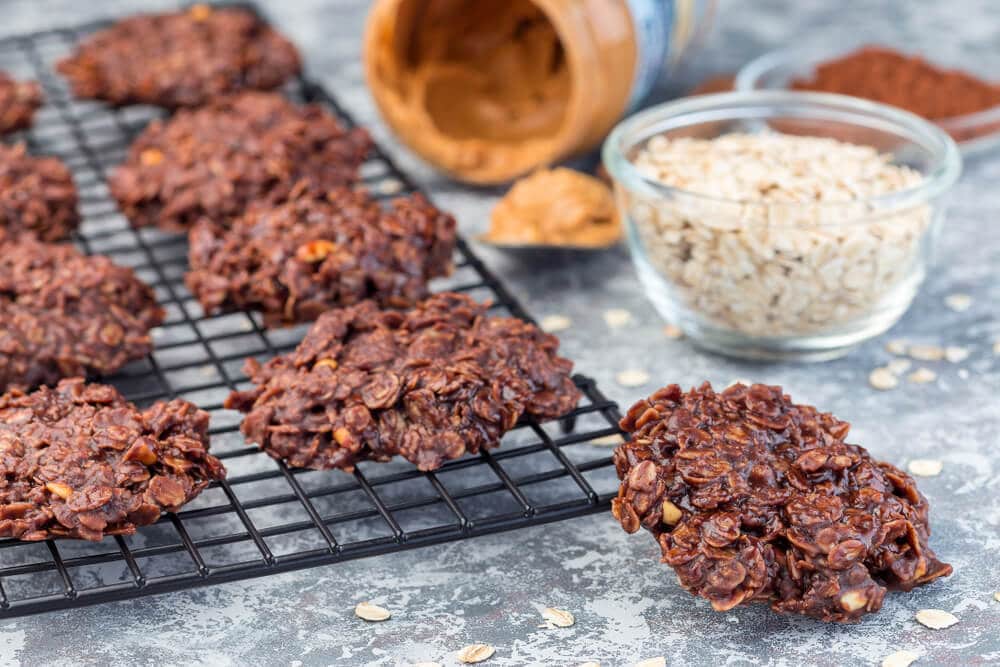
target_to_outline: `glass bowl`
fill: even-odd
[[[735,90],[787,90],[793,80],[812,77],[818,65],[839,58],[867,45],[870,41],[849,41],[834,49],[816,46],[800,46],[783,49],[765,54],[749,62],[739,71],[734,84]],[[1000,147],[1000,105],[981,111],[932,121],[955,139],[963,156],[967,158],[984,154]],[[936,66],[964,69],[976,64],[977,59],[970,56],[953,65],[935,58],[930,59]],[[988,79],[996,75],[991,71],[971,72]],[[915,50],[902,43],[897,49],[907,54]]]
[[[750,91],[691,97],[653,107],[624,120],[611,132],[602,149],[603,162],[614,181],[616,197],[631,254],[646,293],[662,316],[678,325],[697,346],[743,358],[820,360],[839,356],[858,343],[886,331],[906,312],[927,272],[934,243],[943,218],[942,196],[955,182],[961,172],[961,158],[953,140],[938,127],[914,115],[895,108],[847,96],[795,91]],[[777,132],[824,137],[870,146],[920,174],[919,183],[898,191],[869,198],[835,202],[783,202],[725,199],[673,187],[645,176],[633,162],[641,149],[654,137],[711,139],[728,133]]]

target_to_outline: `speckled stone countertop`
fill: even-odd
[[[487,665],[574,665],[589,659],[616,666],[663,655],[669,664],[873,665],[900,648],[921,654],[919,665],[1000,664],[1000,568],[1000,359],[990,348],[1000,334],[1000,158],[971,162],[953,193],[935,270],[911,310],[889,336],[970,348],[971,356],[960,364],[934,363],[937,381],[878,393],[866,384],[869,371],[889,358],[882,339],[870,342],[843,359],[819,365],[740,363],[696,351],[688,342],[664,338],[661,322],[643,297],[624,249],[584,257],[556,255],[534,264],[483,249],[484,258],[535,315],[565,314],[575,325],[562,335],[565,354],[624,406],[656,387],[625,389],[615,385],[614,374],[627,366],[647,369],[656,384],[727,383],[736,377],[781,384],[799,401],[814,403],[853,423],[852,438],[880,458],[902,465],[919,456],[944,460],[942,475],[919,480],[932,505],[933,545],[940,557],[956,566],[954,576],[907,594],[890,594],[881,612],[847,628],[776,615],[761,606],[719,614],[681,590],[647,534],[625,535],[609,515],[599,515],[493,536],[212,588],[0,622],[0,663],[29,665],[136,664],[396,665],[428,660],[455,665],[455,651],[471,642],[487,642],[498,649]],[[986,72],[1000,72],[1000,29],[994,0],[801,2],[790,0],[724,1],[706,47],[658,96],[673,96],[709,74],[732,71],[751,57],[794,39],[837,44],[845,37],[889,40],[925,49],[929,56]],[[365,3],[342,0],[276,1],[263,3],[272,17],[302,48],[312,74],[331,87],[385,144],[392,145],[364,89],[358,54]],[[169,4],[164,2],[17,1],[5,3],[0,33],[11,34]],[[402,152],[399,159],[456,216],[467,236],[483,231],[496,191],[464,189],[435,175]],[[952,611],[961,622],[948,630],[932,631],[914,623],[914,612],[929,607]],[[370,625],[352,616],[353,605],[368,598],[393,610],[392,621]],[[578,622],[570,629],[539,630],[541,608],[557,606],[575,613]],[[612,307],[631,310],[635,322],[623,330],[609,331],[600,314]],[[956,291],[973,296],[972,306],[963,312],[948,310],[943,299]]]

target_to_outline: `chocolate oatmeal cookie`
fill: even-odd
[[[31,237],[11,239],[0,229],[0,390],[14,388],[29,389],[40,384],[53,384],[61,378],[89,374],[105,374],[115,371],[129,361],[145,356],[152,348],[148,330],[162,322],[163,312],[157,305],[153,291],[136,277],[131,269],[116,266],[105,256],[84,256],[72,246],[42,243]]]
[[[323,313],[295,351],[261,364],[250,358],[245,370],[257,387],[229,395],[225,406],[247,413],[240,428],[248,440],[261,446],[271,456],[298,467],[351,470],[361,460],[387,461],[398,453],[422,470],[436,470],[444,461],[498,446],[502,437],[524,413],[544,420],[564,415],[577,404],[580,394],[570,378],[571,362],[557,355],[558,339],[521,320],[486,316],[487,306],[458,293],[443,293],[432,296],[407,312],[380,310],[373,301]]]
[[[6,72],[0,71],[0,134],[5,134],[29,128],[32,124],[35,112],[42,105],[44,100],[41,89],[38,83],[34,81],[18,81],[9,76]]]
[[[23,143],[11,147],[0,143],[0,228],[6,229],[12,237],[28,231],[43,241],[55,241],[67,238],[78,226],[77,193],[70,171],[58,158],[33,156],[28,154]]]
[[[779,387],[735,385],[718,394],[707,384],[686,393],[672,384],[633,406],[620,424],[633,438],[616,449],[615,464],[622,483],[612,512],[630,534],[642,526],[657,536],[664,562],[672,566],[684,588],[709,600],[718,612],[755,601],[767,601],[775,611],[803,614],[826,621],[849,622],[880,608],[887,589],[907,590],[951,573],[952,567],[939,561],[929,547],[928,505],[910,476],[890,464],[875,461],[864,448],[844,442],[850,425],[810,406],[793,404]]]
[[[365,129],[345,129],[330,113],[317,105],[296,106],[277,94],[250,92],[216,101],[202,108],[180,111],[169,119],[151,123],[133,143],[126,160],[111,177],[109,185],[123,212],[135,226],[158,225],[164,229],[185,230],[204,217],[215,223],[227,225],[254,201],[279,201],[304,188],[321,193],[356,181],[358,168],[371,148],[371,140]]]
[[[297,50],[288,40],[245,9],[235,8],[214,9],[204,5],[197,5],[181,12],[130,17],[96,33],[80,45],[75,53],[58,63],[58,71],[66,77],[76,97],[104,100],[113,105],[148,104],[171,108],[198,106],[211,101],[221,95],[248,89],[267,90],[275,89],[299,73],[301,65]]]
[[[133,534],[138,526],[154,523],[162,513],[176,511],[200,493],[211,481],[223,479],[226,471],[220,461],[208,453],[208,414],[189,402],[177,399],[140,411],[109,385],[87,384],[80,378],[62,380],[55,388],[43,387],[29,394],[15,390],[0,396],[0,465],[4,473],[0,483],[0,536],[33,541],[62,536],[97,541],[108,535]]]
[[[297,192],[290,200],[274,205],[253,206],[228,229],[205,220],[190,231],[190,271],[186,277],[188,287],[208,313],[249,308],[263,312],[266,326],[312,321],[331,307],[351,305],[372,297],[384,306],[407,307],[427,295],[427,280],[450,272],[455,236],[455,219],[432,206],[420,195],[395,200],[387,210],[365,194],[341,187],[322,197]]]

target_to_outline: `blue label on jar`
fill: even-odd
[[[652,89],[660,75],[669,63],[671,34],[674,18],[674,0],[627,0],[634,27],[637,44],[637,64],[629,102],[629,109],[633,109]]]

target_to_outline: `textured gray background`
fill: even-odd
[[[938,381],[879,394],[865,383],[869,369],[888,360],[881,340],[871,342],[844,359],[820,365],[738,363],[696,351],[688,342],[664,339],[658,319],[644,299],[623,249],[587,257],[554,255],[534,264],[485,250],[485,258],[536,316],[565,313],[576,323],[563,337],[565,353],[624,405],[655,388],[624,389],[615,385],[614,374],[625,367],[648,369],[655,385],[745,378],[784,385],[797,400],[813,402],[854,423],[853,438],[877,456],[901,465],[918,456],[944,459],[944,474],[919,482],[932,503],[933,545],[956,575],[910,594],[888,595],[883,611],[851,627],[833,627],[804,619],[777,617],[761,606],[718,615],[679,589],[670,570],[657,563],[658,548],[647,535],[626,536],[609,516],[600,515],[522,531],[224,586],[0,623],[0,663],[32,665],[127,664],[405,664],[427,659],[453,665],[455,650],[470,642],[492,642],[498,651],[489,664],[574,664],[590,659],[614,666],[664,654],[670,664],[871,665],[901,647],[921,653],[921,664],[1000,664],[1000,604],[991,598],[1000,587],[1000,400],[1000,360],[991,353],[992,341],[1000,338],[1000,199],[1000,156],[971,163],[954,193],[937,265],[916,304],[889,336],[970,347],[973,355],[960,365],[934,364]],[[903,42],[936,58],[987,72],[1000,72],[1000,9],[993,0],[964,1],[830,2],[726,0],[706,47],[659,96],[675,95],[708,74],[732,70],[759,53],[793,40],[836,43],[846,36]],[[311,73],[328,84],[383,142],[389,140],[363,88],[358,53],[365,2],[317,0],[306,2],[265,2],[271,15],[304,51]],[[0,32],[8,34],[168,3],[21,2],[5,3]],[[434,175],[403,153],[401,160],[457,217],[469,237],[483,230],[495,191],[463,189]],[[913,612],[927,606],[953,611],[962,622],[937,633],[914,623]],[[369,598],[394,610],[393,620],[372,626],[352,617],[353,604]],[[540,608],[552,605],[575,612],[578,624],[563,630],[538,630]],[[599,314],[611,307],[626,307],[636,322],[623,330],[609,331]],[[976,297],[970,310],[957,314],[944,307],[943,298],[956,291]]]

